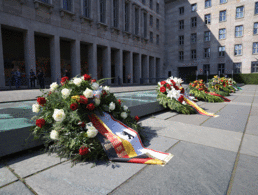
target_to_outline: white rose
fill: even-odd
[[[99,84],[95,82],[92,84],[92,88],[95,90],[97,90],[99,88]]]
[[[53,82],[50,86],[50,91],[54,91],[58,86],[57,82]]]
[[[32,111],[36,113],[38,113],[40,110],[40,105],[38,104],[33,104],[32,107]]]
[[[76,86],[80,86],[83,80],[80,78],[75,78],[74,77],[73,82]]]
[[[114,110],[115,108],[115,104],[116,103],[112,102],[109,104],[109,108],[110,110]]]
[[[109,91],[111,89],[107,86],[106,86],[102,88],[106,91]]]
[[[54,109],[54,112],[52,117],[53,117],[55,121],[60,122],[62,122],[64,120],[65,116],[64,110],[62,109]]]
[[[91,89],[87,88],[83,93],[83,95],[87,98],[92,98],[93,96],[93,91]]]
[[[128,116],[126,112],[122,112],[121,115],[121,117],[124,119],[128,117],[126,116]]]
[[[99,98],[95,98],[97,99],[94,99],[95,104],[97,107],[100,103],[101,102]]]
[[[66,99],[68,96],[69,98],[69,96],[71,92],[72,91],[66,88],[65,88],[63,89],[62,89],[61,93],[63,98]]]
[[[98,130],[95,130],[97,129],[93,126],[89,128],[88,127],[87,136],[87,137],[92,138],[93,138],[98,134]]]
[[[123,107],[124,111],[127,111],[128,109],[128,108],[125,104]]]
[[[58,131],[54,130],[52,130],[50,134],[50,138],[54,140],[57,140],[59,136],[59,135]]]

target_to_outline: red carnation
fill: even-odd
[[[91,76],[87,74],[84,74],[84,80],[88,80],[88,82],[91,78]]]
[[[87,104],[88,102],[88,100],[85,96],[81,95],[80,96],[80,100],[77,101],[82,104]]]
[[[203,89],[200,88],[197,90],[201,91]]]
[[[41,128],[45,125],[45,120],[43,119],[37,119],[36,121],[36,125]]]
[[[120,105],[121,105],[121,100],[119,99],[117,100]]]
[[[181,89],[181,94],[184,94],[185,92],[184,88]]]
[[[139,119],[138,115],[134,117],[135,121],[138,122],[140,118]]]
[[[167,84],[166,83],[166,87],[169,89],[171,89],[171,85]]]
[[[79,120],[79,124],[81,122],[80,126],[83,128],[85,127],[85,123],[80,121]]]
[[[79,150],[79,154],[81,155],[85,155],[89,152],[89,148],[84,146],[82,146]]]
[[[174,88],[177,90],[179,90],[179,87],[175,85]]]
[[[174,80],[171,80],[171,84],[172,82],[173,86],[176,86],[176,82],[175,84]]]
[[[160,92],[164,93],[165,91],[166,93],[166,89],[163,85],[163,87],[160,87]]]
[[[165,85],[166,83],[166,81],[161,81],[161,83],[160,81],[161,85]]]
[[[38,104],[42,106],[44,106],[45,102],[46,104],[46,99],[43,97],[38,97],[37,100]]]
[[[184,100],[184,96],[182,94],[178,99],[178,100],[181,104]]]
[[[102,92],[104,98],[107,94],[107,93],[104,89]]]
[[[75,110],[78,108],[78,104],[77,103],[73,103],[70,105],[70,109],[74,111]]]
[[[91,79],[91,83],[96,82],[96,79]]]
[[[67,83],[65,82],[69,80],[69,77],[66,76],[61,78],[61,82],[62,84]]]
[[[86,108],[91,111],[95,109],[95,107],[93,103],[89,103],[91,104],[88,104]]]

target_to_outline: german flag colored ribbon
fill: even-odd
[[[225,97],[214,92],[209,92],[208,94],[220,97],[226,102],[230,102],[231,100]]]
[[[217,117],[220,115],[214,115],[213,113],[209,113],[205,111],[197,105],[197,104],[190,100],[186,97],[184,95],[184,100],[187,104],[191,106],[199,113],[203,115],[215,117]]]
[[[109,159],[113,161],[134,163],[149,164],[165,165],[173,156],[173,155],[169,153],[165,153],[146,148],[143,146],[142,142],[138,133],[132,129],[121,122],[115,119],[109,114],[104,112],[104,115],[102,116],[94,114],[90,115],[89,117],[91,121],[95,127],[99,132],[97,136],[101,143]]]

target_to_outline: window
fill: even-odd
[[[219,46],[219,57],[224,57],[225,55],[225,46]]]
[[[83,0],[83,15],[88,18],[90,18],[90,0]]]
[[[221,72],[219,73],[224,74],[225,70],[225,64],[218,64],[218,72]]]
[[[159,30],[159,19],[157,19],[156,22],[156,29]]]
[[[237,7],[236,10],[236,18],[243,18],[244,16],[244,6],[239,6],[241,7]]]
[[[242,37],[243,35],[243,26],[242,25],[240,26],[236,26],[235,29],[235,37]]]
[[[156,44],[159,45],[159,35],[156,35]]]
[[[150,32],[150,42],[153,43],[153,32]]]
[[[179,9],[179,13],[180,15],[184,14],[184,7],[180,7]]]
[[[226,10],[222,11],[220,11],[219,21],[222,22],[226,21]]]
[[[192,27],[196,27],[197,25],[197,17],[193,17],[192,19],[191,17],[191,25]]]
[[[220,0],[220,4],[222,4],[227,3],[227,0]]]
[[[197,3],[193,4],[191,6],[191,11],[193,12],[197,11]]]
[[[153,9],[153,0],[150,0],[150,8]]]
[[[129,32],[129,14],[130,16],[129,9],[129,3],[125,2],[125,31],[128,32]]]
[[[258,2],[255,2],[255,12],[254,10],[255,14],[258,14]]]
[[[179,60],[184,60],[184,51],[179,51]]]
[[[146,1],[144,0],[142,0],[142,4],[144,4],[145,6]]]
[[[144,34],[144,38],[147,38],[147,15],[145,12],[143,15],[144,23],[143,27],[144,29],[143,28]]]
[[[192,59],[196,59],[197,58],[196,54],[196,50],[191,50],[191,57]]]
[[[119,5],[118,4],[119,0],[113,0],[113,26],[117,28],[118,28],[119,14]]]
[[[184,36],[179,36],[179,45],[184,45]]]
[[[138,35],[139,33],[139,9],[137,8],[135,8],[135,34]]]
[[[63,9],[68,11],[72,11],[72,0],[63,0]]]
[[[180,30],[184,29],[184,20],[180,20],[179,23],[179,28]]]
[[[204,34],[204,41],[210,41],[210,37],[211,33],[210,31],[205,31]]]
[[[242,45],[241,44],[237,44],[235,45],[234,54],[235,56],[240,55],[242,55]]]
[[[205,0],[205,8],[211,7],[211,0]]]
[[[159,13],[159,3],[157,3],[156,6],[156,12]]]
[[[50,4],[50,1],[48,0],[41,0],[42,2]]]
[[[150,15],[150,26],[153,27],[153,17],[154,16]]]
[[[219,39],[226,39],[226,30],[224,27],[223,29],[219,29]]]
[[[254,23],[254,31],[253,29],[254,33],[254,34],[258,34],[258,22]]]
[[[210,72],[210,65],[208,64],[204,64],[203,67],[203,74],[206,75],[207,75],[207,70],[209,74]]]
[[[237,74],[241,73],[241,67],[242,63],[234,63],[233,66],[233,71],[236,75]]]
[[[258,54],[258,42],[254,42],[256,43],[253,43],[253,54]]]
[[[211,15],[210,14],[206,14],[205,17],[205,24],[210,24],[211,22]]]
[[[258,62],[257,61],[253,61],[251,64],[251,73],[257,73],[258,71]]]
[[[191,43],[196,43],[197,41],[197,35],[198,34],[194,33],[192,34],[191,35]]]
[[[210,56],[210,48],[204,48],[204,58],[209,58]]]
[[[106,1],[104,0],[99,0],[99,4],[100,14],[100,21],[101,23],[105,23],[106,19],[106,10],[105,12],[106,6]]]

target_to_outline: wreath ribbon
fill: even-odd
[[[220,97],[226,102],[230,102],[231,100],[225,97],[214,92],[208,92],[208,94]]]

